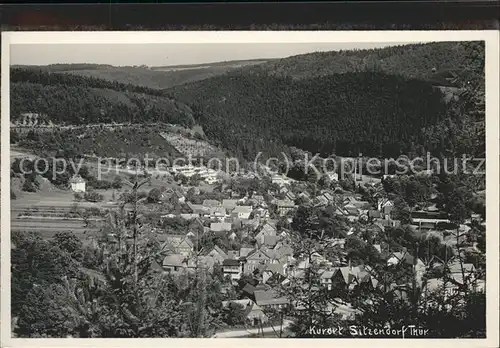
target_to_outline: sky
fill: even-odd
[[[274,43],[228,44],[118,44],[111,45],[107,44],[19,44],[10,46],[11,54],[10,65],[38,65],[80,63],[107,64],[117,66],[131,66],[136,65],[161,66],[208,63],[226,61],[265,58],[282,58],[300,54],[315,52],[354,49],[361,49],[376,48],[395,45],[408,44],[406,43],[361,43],[288,43],[278,44]]]

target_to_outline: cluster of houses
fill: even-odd
[[[208,184],[214,184],[218,182],[218,178],[219,172],[213,169],[202,166],[184,165],[186,166],[172,166],[172,175],[181,174],[185,176],[185,177],[190,178],[196,175],[198,176]]]
[[[265,323],[268,319],[264,313],[266,308],[280,308],[291,305],[297,306],[278,291],[293,279],[303,279],[312,266],[321,286],[330,291],[365,289],[384,289],[402,297],[406,296],[407,289],[415,283],[424,290],[423,295],[445,289],[447,297],[457,292],[465,277],[470,278],[475,271],[474,264],[463,264],[458,267],[456,259],[445,262],[435,257],[424,262],[407,251],[392,252],[381,249],[380,245],[373,246],[383,256],[389,266],[407,266],[413,273],[413,278],[405,283],[387,282],[378,278],[369,265],[353,266],[345,256],[335,260],[329,260],[318,252],[306,257],[294,253],[289,240],[289,231],[278,225],[278,219],[287,219],[290,223],[298,206],[304,204],[320,208],[333,207],[336,215],[345,217],[354,227],[358,221],[367,221],[369,226],[377,226],[382,234],[389,227],[399,227],[400,221],[391,218],[395,202],[382,196],[378,197],[374,205],[353,193],[341,193],[331,189],[319,190],[313,194],[305,190],[300,190],[294,185],[273,176],[273,183],[277,183],[280,188],[264,196],[256,193],[242,197],[229,191],[225,200],[205,199],[199,204],[187,201],[182,188],[167,193],[175,195],[177,200],[187,209],[182,214],[166,214],[163,218],[180,218],[190,223],[185,235],[162,234],[163,259],[154,263],[153,267],[160,272],[180,274],[202,268],[211,271],[218,269],[232,284],[241,290],[239,299],[223,302],[224,307],[238,305],[243,307],[248,323]],[[445,215],[433,206],[411,212],[411,221],[413,228],[423,231],[445,230],[450,227]],[[243,230],[252,242],[252,246],[245,242],[237,250],[228,250],[218,244],[210,248],[199,248],[196,244],[200,236],[207,233],[225,236],[230,240],[241,239]],[[438,277],[429,279],[423,276],[430,270],[446,267],[450,270],[449,278]],[[355,314],[349,305],[339,306],[342,316],[346,318]],[[344,250],[345,238],[326,240],[331,245],[338,245]],[[471,284],[476,289],[484,289],[484,282],[476,278]],[[181,169],[185,176],[195,175],[187,169]],[[346,235],[355,233],[353,226]],[[463,225],[460,229],[466,232],[467,226]],[[474,215],[470,220],[482,218]]]

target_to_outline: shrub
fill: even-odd
[[[77,201],[82,201],[84,197],[84,195],[78,192],[75,192],[74,195],[74,199]]]
[[[88,183],[95,189],[99,189],[106,190],[111,188],[112,187],[112,183],[110,181],[104,180],[94,180]]]
[[[154,188],[150,190],[148,194],[148,198],[147,198],[149,203],[156,203],[160,201],[161,199],[161,193],[160,189],[156,188]]]
[[[120,176],[116,176],[112,184],[112,188],[114,189],[118,189],[122,188],[122,180]]]
[[[25,175],[25,180],[23,186],[22,185],[22,190],[26,192],[36,192],[39,186],[39,184],[37,180],[35,175]]]
[[[13,191],[11,189],[10,194],[10,196],[11,200],[15,200],[17,197]]]
[[[100,194],[96,192],[87,192],[86,194],[85,192],[84,198],[86,201],[93,202],[98,202],[102,201],[104,197]]]

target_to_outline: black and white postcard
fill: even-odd
[[[179,345],[252,346],[252,339],[306,338],[307,345],[410,346],[495,347],[498,341],[499,83],[499,31],[187,32],[3,32],[2,37],[2,177],[1,186],[2,347]],[[272,340],[275,345],[296,345],[295,340]]]

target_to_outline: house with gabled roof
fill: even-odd
[[[165,257],[162,264],[164,269],[168,272],[176,272],[187,267],[186,256],[181,254],[170,254],[166,256]]]
[[[241,247],[239,251],[239,256],[241,257],[245,257],[251,252],[255,250],[255,248],[249,247]]]
[[[375,224],[382,226],[385,230],[385,227],[393,227],[395,228],[400,226],[401,224],[402,223],[398,220],[387,219],[375,218],[374,220]]]
[[[311,200],[312,199],[310,194],[306,191],[305,190],[303,191],[299,194],[298,193],[298,197],[306,200],[307,201]]]
[[[274,248],[275,255],[278,257],[276,258],[280,260],[284,257],[289,257],[293,256],[293,248],[289,245],[282,242],[278,242]]]
[[[264,244],[265,242],[265,237],[268,236],[276,236],[277,232],[277,228],[269,223],[265,223],[260,231],[255,237],[257,243]]]
[[[179,203],[185,203],[185,196],[183,192],[182,194],[182,192],[178,190],[174,190],[174,193]]]
[[[205,227],[202,220],[198,217],[191,221],[188,227],[189,231],[191,231],[196,235],[200,236],[204,234],[204,231]]]
[[[265,245],[267,247],[273,248],[277,243],[277,237],[275,234],[274,236],[270,235],[268,236],[264,236],[264,241],[263,245]]]
[[[226,216],[226,210],[224,207],[220,206],[216,207],[210,207],[210,214],[211,218],[219,220],[223,220]]]
[[[377,204],[377,209],[381,214],[383,216],[390,215],[390,214],[394,208],[394,202],[391,200],[387,198],[379,198]]]
[[[415,277],[418,283],[421,283],[424,274],[426,270],[426,267],[423,261],[419,258],[412,255],[407,251],[403,251],[399,252],[393,252],[389,254],[387,261],[387,265],[390,266],[399,265],[403,265],[409,267],[414,267],[415,273]]]
[[[368,217],[373,219],[378,218],[382,218],[381,212],[379,210],[371,209],[370,211],[369,209],[367,216],[368,214]]]
[[[269,218],[270,214],[269,213],[269,209],[260,207],[253,210],[254,215],[259,217],[263,219],[265,219]]]
[[[463,262],[460,265],[460,261],[454,257],[448,262],[447,267],[448,269],[451,274],[462,274],[462,269],[466,276],[467,276],[475,272],[476,270],[475,266],[471,263],[467,263]]]
[[[291,212],[295,211],[296,208],[297,210],[297,206],[293,201],[287,200],[278,200],[277,203],[277,209],[280,216],[284,216]]]
[[[330,192],[326,191],[327,192],[323,192],[322,195],[327,200],[328,204],[330,204],[334,202],[334,197]]]
[[[355,281],[355,277],[351,272],[350,267],[346,266],[344,267],[339,267],[337,270],[337,274],[336,275],[338,280],[338,284],[343,287],[349,287]]]
[[[182,213],[178,216],[181,218],[185,220],[192,220],[196,218],[198,218],[201,216],[198,214],[192,214],[194,213],[188,214],[190,213],[186,214],[182,214]]]
[[[201,255],[202,256],[192,257],[187,260],[187,264],[186,268],[190,271],[193,271],[197,269],[205,269],[209,271],[213,271],[216,262],[215,261],[211,256]]]
[[[253,232],[257,230],[260,224],[260,219],[261,218],[257,217],[256,218],[248,220],[241,220],[241,224],[249,229]]]
[[[390,253],[386,263],[389,265],[395,265],[399,264],[412,265],[418,264],[423,266],[425,267],[424,263],[418,258],[416,258],[407,251],[403,250],[404,251]]]
[[[280,296],[277,292],[271,289],[272,290],[255,290],[254,292],[255,302],[262,308],[271,308],[280,309],[288,306],[290,302],[288,298],[284,296]]]
[[[329,203],[327,199],[322,194],[321,196],[317,196],[313,201],[313,203],[315,207],[324,207],[328,205]]]
[[[354,278],[358,284],[362,284],[368,282],[369,282],[371,277],[369,272],[367,272],[367,271],[363,265],[351,267],[350,272],[354,277]]]
[[[329,290],[332,290],[334,277],[337,272],[336,270],[327,270],[323,272],[322,272],[320,276],[320,283],[324,286]]]
[[[211,208],[212,207],[220,207],[222,203],[216,200],[205,199],[202,204],[205,207]]]
[[[348,220],[352,222],[358,220],[361,214],[361,211],[357,208],[353,206],[347,206],[345,207],[344,208],[345,212],[347,212],[347,214],[346,216]]]
[[[296,195],[291,191],[288,190],[285,194],[285,199],[287,199],[291,201],[294,201],[296,199]]]
[[[165,272],[165,269],[161,266],[160,265],[154,258],[151,263],[151,269],[156,272]]]
[[[243,309],[244,313],[243,315],[247,323],[253,326],[262,323],[267,323],[268,319],[267,315],[263,312],[262,308],[257,305],[253,300],[249,299],[242,299],[238,300],[223,301],[222,304],[223,308],[228,308],[232,306],[239,306]]]
[[[273,280],[275,280],[279,283],[286,279],[287,273],[287,264],[285,263],[272,263],[264,265],[264,268],[262,272],[262,279],[263,283],[267,283],[269,279],[271,279],[273,276],[277,278]]]
[[[85,192],[86,190],[86,181],[80,175],[76,174],[70,179],[71,188],[73,192]]]
[[[238,202],[238,200],[236,199],[225,199],[222,201],[222,205],[226,210],[226,211],[230,212],[237,206]]]
[[[210,224],[210,231],[215,232],[229,232],[232,228],[232,224],[227,222],[214,222]]]
[[[196,204],[192,204],[191,202],[187,202],[187,205],[193,214],[197,214],[201,216],[208,217],[210,214],[210,208],[202,205]]]
[[[205,255],[212,257],[216,264],[217,263],[218,263],[222,265],[223,261],[228,258],[228,254],[222,249],[218,246],[216,245]]]
[[[190,255],[192,253],[194,246],[193,242],[187,236],[183,235],[165,235],[165,241],[163,245],[162,250],[175,252],[186,256]]]
[[[256,268],[257,270],[258,265],[263,264],[270,263],[271,261],[271,257],[262,249],[254,249],[252,252],[248,253],[248,254],[244,259],[244,273],[249,274],[251,274]]]

